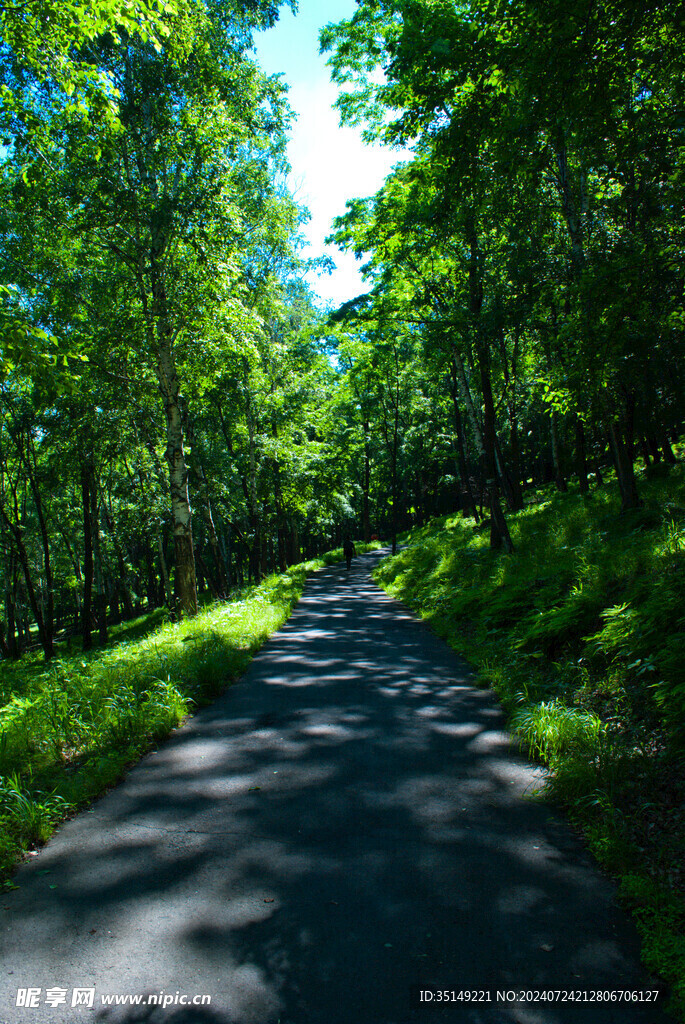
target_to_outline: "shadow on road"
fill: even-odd
[[[100,1007],[96,1019],[113,1024],[363,1024],[442,1020],[480,1024],[635,1024],[656,1024],[661,1019],[650,1005],[509,1002],[512,991],[643,989],[634,934],[615,904],[613,889],[592,867],[567,827],[536,796],[540,775],[515,754],[490,695],[472,687],[468,670],[442,642],[370,582],[365,557],[349,573],[336,567],[316,573],[290,622],[264,648],[245,679],[135,769],[123,785],[65,828],[34,864],[23,872],[13,903],[7,958],[20,957],[22,977],[40,984],[96,985],[98,993],[209,993],[212,1007]],[[419,1003],[418,991],[431,989],[488,993],[490,1002]],[[63,1020],[33,1011],[33,1022]]]

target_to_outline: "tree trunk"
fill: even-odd
[[[130,619],[134,617],[133,604],[130,590],[128,586],[126,578],[127,572],[122,548],[116,535],[113,518],[104,503],[102,507],[103,512],[103,516],[111,538],[115,553],[119,572],[120,582],[119,591],[121,595],[124,611],[123,615],[125,619]]]
[[[584,245],[584,230],[587,211],[587,192],[585,176],[581,171],[580,180],[581,189],[580,202],[575,196],[569,168],[567,151],[565,141],[559,140],[556,145],[555,152],[557,163],[557,181],[561,196],[563,211],[571,243],[571,251],[574,277],[578,276],[585,264]]]
[[[676,465],[677,461],[666,431],[663,424],[659,423],[657,427],[657,434],[660,448],[666,463],[670,465]]]
[[[262,534],[260,549],[260,578],[265,578],[268,574],[268,542],[266,533]]]
[[[480,518],[471,486],[466,457],[466,451],[462,416],[458,401],[459,383],[457,377],[456,356],[450,361],[450,372],[452,383],[452,396],[457,444],[457,461],[463,498],[465,499],[465,506],[464,510],[478,522]],[[464,376],[464,382],[462,386],[462,392],[465,388],[465,370],[462,363],[461,369]]]
[[[176,607],[174,597],[171,586],[164,550],[162,531],[161,528],[157,534],[157,550],[159,562],[161,580],[162,580],[165,602],[171,613],[175,615]]]
[[[274,492],[274,500],[276,515],[276,525],[277,555],[279,571],[284,572],[287,567],[287,563],[285,546],[286,518],[283,503],[280,462],[277,456],[272,459]],[[278,426],[274,419],[271,424],[275,448],[278,443]],[[275,571],[276,566],[272,553],[271,558],[272,565],[270,570]],[[270,538],[270,546],[274,539]]]
[[[364,436],[364,463],[363,476],[362,515],[363,535],[364,543],[369,544],[371,537],[370,515],[369,502],[370,478],[370,447],[369,443],[370,427],[368,420],[365,420],[363,424]]]
[[[589,492],[588,472],[586,455],[585,438],[585,434],[582,419],[578,416],[575,417],[575,453],[576,473],[578,478],[580,493],[584,495]]]
[[[20,657],[21,652],[16,633],[16,597],[18,578],[18,564],[14,552],[10,551],[5,594],[5,614],[7,626],[6,631],[6,645],[9,658],[16,659]]]
[[[84,545],[83,591],[81,629],[83,651],[91,650],[92,645],[92,594],[94,573],[92,523],[91,516],[91,494],[92,470],[89,461],[81,464],[81,490],[83,517]]]
[[[6,595],[7,599],[6,606],[6,642],[8,657],[14,660],[18,659],[21,653],[17,639],[16,630],[15,608],[8,595]]]
[[[514,415],[510,415],[511,437],[511,458],[512,470],[511,483],[513,495],[513,510],[520,510],[524,508],[524,500],[521,479],[520,452],[518,418]]]
[[[208,527],[208,533],[216,583],[217,596],[227,596],[229,588],[218,537],[215,526],[211,504],[209,497],[207,495],[206,504],[206,519]]]
[[[507,505],[510,511],[516,511],[517,509],[514,487],[512,480],[507,468],[497,434],[495,434],[495,451],[496,465],[501,488],[503,494]]]
[[[257,584],[260,580],[261,546],[262,545],[261,524],[258,507],[256,454],[255,447],[255,427],[249,387],[247,360],[245,361],[244,368],[246,395],[246,416],[248,428],[248,448],[249,466],[248,491],[248,506],[250,525],[252,533],[252,546],[250,550],[249,565],[249,579]]]
[[[188,484],[188,470],[184,449],[183,428],[180,401],[180,389],[173,348],[173,333],[169,321],[165,288],[157,261],[164,247],[160,241],[153,249],[151,261],[151,275],[153,298],[153,314],[156,325],[157,355],[157,371],[160,390],[163,398],[166,422],[166,457],[168,465],[175,555],[175,589],[180,613],[189,616],[196,615],[198,608],[191,511]]]
[[[51,633],[47,631],[43,614],[32,579],[28,555],[23,539],[21,527],[14,526],[3,511],[3,518],[13,534],[13,538],[25,583],[29,603],[38,628],[39,637],[46,661],[50,660],[54,655],[53,639]],[[24,621],[24,630],[27,641],[26,647],[30,641],[30,630]]]
[[[550,430],[555,482],[556,487],[559,492],[567,492],[567,486],[565,476],[563,470],[563,463],[562,446],[559,434],[559,415],[556,409],[552,409],[550,415]]]
[[[197,578],[198,588],[201,592],[203,588],[203,577],[206,582],[212,598],[217,599],[222,596],[217,588],[216,575],[209,571],[209,567],[205,564],[204,560],[199,550],[195,554],[197,573]]]
[[[478,361],[483,403],[482,460],[484,477],[488,495],[491,517],[490,546],[496,550],[502,548],[508,553],[512,553],[514,548],[499,498],[495,446],[496,439],[495,422],[495,412],[490,373],[490,350],[481,333],[480,317],[483,298],[483,289],[480,254],[475,224],[470,218],[467,227],[469,250],[469,274],[470,308],[475,351]]]
[[[30,433],[27,432],[25,449],[22,431],[18,430],[14,437],[14,441],[19,459],[24,468],[33,495],[35,507],[40,529],[45,578],[45,588],[39,600],[31,578],[28,555],[23,540],[25,514],[14,523],[8,518],[3,508],[3,517],[13,536],[26,584],[29,600],[38,628],[41,645],[47,661],[54,656],[54,603],[53,582],[48,534],[38,482],[37,463]]]
[[[624,439],[621,425],[614,417],[610,417],[609,422],[610,435],[616,464],[617,476],[622,502],[621,510],[625,511],[641,506],[634,471],[633,460],[629,453],[629,446]]]
[[[95,588],[96,598],[95,605],[98,630],[98,641],[101,647],[107,644],[107,623],[106,619],[107,599],[102,560],[102,552],[100,532],[98,503],[96,482],[93,475],[90,493],[91,501],[91,519],[93,560],[95,575]]]
[[[662,453],[659,447],[655,434],[649,433],[644,439],[643,443],[647,448],[649,455],[649,459],[645,456],[645,464],[649,464],[652,460],[657,464],[662,458]],[[643,456],[645,455],[643,448]]]
[[[43,552],[43,557],[45,576],[45,602],[43,612],[43,623],[44,635],[43,644],[46,660],[50,659],[54,654],[53,640],[54,636],[54,586],[50,554],[49,539],[37,477],[37,468],[35,462],[35,452],[33,470],[30,466],[31,453],[30,449],[27,453],[27,461],[29,468],[29,477],[32,489],[40,530]],[[29,440],[26,445],[31,445]]]
[[[654,452],[654,448],[651,442],[653,439],[648,439],[642,435],[639,439],[639,446],[646,468],[652,464]],[[661,453],[657,446],[654,461],[657,463],[661,461]]]
[[[393,439],[391,463],[391,489],[392,511],[391,522],[392,544],[392,555],[396,554],[397,548],[397,462],[398,436],[398,423],[399,411],[396,403],[395,408],[393,431]]]
[[[503,511],[499,500],[495,454],[495,412],[486,353],[480,348],[479,359],[484,405],[484,425],[483,432],[485,464],[484,473],[488,494],[491,518],[490,547],[495,550],[503,548],[506,553],[512,553],[514,548]]]

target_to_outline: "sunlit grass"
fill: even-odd
[[[118,780],[129,765],[181,723],[192,711],[214,698],[243,673],[256,649],[285,622],[301,593],[308,574],[324,563],[313,560],[271,577],[236,601],[215,603],[190,620],[157,626],[144,617],[123,630],[108,649],[83,655],[61,656],[47,666],[35,658],[12,666],[4,676],[4,706],[0,708],[0,877],[7,876],[24,849],[45,841],[58,821]]]
[[[683,914],[685,822],[685,474],[682,464],[663,476],[641,475],[642,508],[621,515],[614,481],[584,497],[572,487],[566,495],[550,487],[529,498],[526,508],[508,518],[515,549],[512,555],[493,554],[488,547],[489,527],[458,516],[447,516],[409,534],[406,548],[380,565],[375,579],[391,593],[414,609],[478,668],[481,684],[495,689],[526,752],[549,768],[549,789],[570,811],[600,861],[619,877],[629,871],[646,882],[643,892],[670,893]],[[662,921],[655,932],[657,916],[640,903],[650,967],[675,984],[674,1008],[685,1021],[685,951]],[[663,955],[669,933],[679,954]]]

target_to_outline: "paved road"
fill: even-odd
[[[661,1024],[654,1005],[509,1002],[523,990],[644,990],[651,987],[638,968],[636,935],[617,908],[613,887],[596,872],[568,829],[536,796],[536,772],[515,756],[491,697],[472,686],[468,669],[440,640],[371,582],[367,571],[378,555],[359,557],[349,575],[339,566],[316,573],[290,621],[262,650],[244,679],[134,769],[124,783],[62,829],[45,850],[18,874],[19,890],[4,897],[0,1022],[47,1024],[85,1020],[121,1024],[402,1024],[432,1021],[481,1024]],[[103,997],[116,994],[175,999],[209,994],[210,1007],[103,1007]],[[482,991],[489,1002],[419,1002],[419,990]],[[76,988],[95,989],[94,1009],[70,1006]],[[37,1007],[16,1007],[18,989],[38,988]]]

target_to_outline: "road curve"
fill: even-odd
[[[656,1002],[598,1001],[597,993],[646,993],[655,987],[639,969],[637,936],[617,905],[614,887],[597,871],[565,823],[536,796],[540,777],[515,752],[490,695],[474,687],[468,667],[422,623],[375,586],[368,575],[377,553],[315,573],[288,624],[266,644],[243,679],[140,763],[118,787],[61,829],[44,850],[17,874],[19,889],[3,896],[0,1020],[9,1024],[59,1024],[83,1020],[121,1024],[427,1024],[667,1024]],[[104,1005],[109,997],[147,999],[138,1006]],[[211,1005],[182,1007],[181,1000],[211,996]]]

